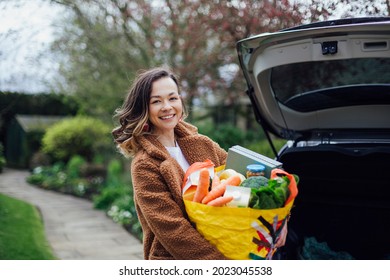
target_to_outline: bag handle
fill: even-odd
[[[286,205],[290,202],[297,196],[298,192],[297,183],[295,179],[294,175],[291,174],[281,169],[276,168],[271,170],[271,174],[270,178],[273,179],[277,177],[281,174],[287,176],[290,181],[289,186],[290,195],[288,199],[286,200],[285,205]]]

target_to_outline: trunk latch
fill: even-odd
[[[321,142],[321,144],[330,144],[331,142],[332,136],[333,138],[333,133],[331,132],[329,133],[319,133],[317,134],[319,138],[320,136]]]
[[[321,44],[322,48],[322,54],[325,55],[331,54],[332,55],[337,53],[338,51],[338,42],[336,41],[326,41],[328,42],[324,42]]]

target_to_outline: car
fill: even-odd
[[[237,41],[237,50],[240,66],[245,78],[247,89],[256,120],[267,135],[275,154],[275,158],[282,163],[285,170],[299,176],[298,191],[288,226],[288,238],[279,258],[290,259],[361,259],[368,260],[390,259],[390,43],[390,17],[367,17],[331,20],[303,25],[274,32],[256,35]],[[278,152],[272,143],[273,138],[287,139],[286,145]]]

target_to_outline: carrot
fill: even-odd
[[[198,185],[195,192],[193,200],[195,202],[201,202],[203,198],[207,195],[209,191],[208,192],[210,180],[209,170],[206,168],[202,168],[200,171]]]
[[[208,202],[207,205],[212,206],[224,206],[228,203],[233,200],[233,196],[220,196],[222,197],[217,197],[217,198]]]
[[[234,175],[228,178],[224,181],[227,184],[225,185],[235,186],[239,186],[241,183],[241,178],[239,174],[235,175]]]
[[[203,198],[202,203],[205,204],[206,204],[212,200],[213,200],[223,195],[226,190],[226,186],[229,185],[237,186],[240,184],[241,180],[240,176],[238,175],[233,175],[220,183],[220,184],[216,186]]]
[[[221,181],[220,180],[219,176],[216,174],[215,174],[213,179],[212,182],[211,189],[212,189],[218,185],[219,185]]]

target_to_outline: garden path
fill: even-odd
[[[141,242],[129,233],[121,226],[115,223],[102,211],[93,208],[92,202],[69,195],[62,194],[47,190],[41,189],[27,183],[26,178],[30,172],[23,170],[6,169],[0,175],[0,193],[28,202],[36,206],[40,211],[43,218],[47,238],[54,252],[58,259],[69,260],[143,260],[143,251]]]

